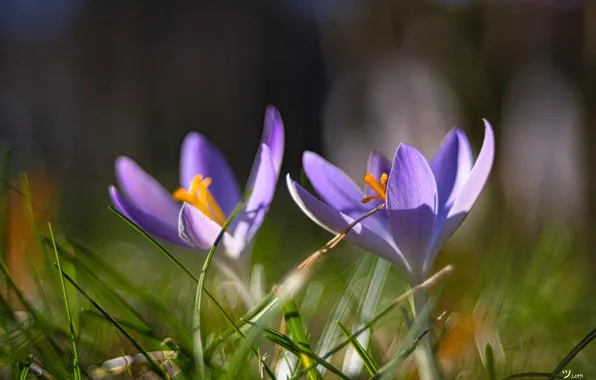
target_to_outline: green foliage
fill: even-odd
[[[571,235],[553,228],[523,246],[532,250],[522,257],[517,240],[510,237],[507,227],[496,228],[489,245],[482,241],[465,248],[477,255],[476,247],[487,247],[481,266],[448,250],[440,256],[447,263],[454,263],[456,269],[447,282],[443,276],[409,293],[402,289],[404,279],[384,261],[345,245],[325,254],[326,264],[307,274],[306,283],[296,287],[291,297],[279,297],[274,288],[249,308],[238,300],[238,286],[249,286],[225,277],[211,261],[217,254],[214,246],[207,257],[171,249],[154,240],[116,210],[111,210],[136,233],[124,244],[110,246],[99,242],[84,244],[64,233],[55,220],[46,234],[35,219],[35,201],[25,177],[23,195],[12,192],[5,151],[0,169],[2,180],[0,203],[0,242],[3,249],[0,261],[4,291],[0,292],[0,376],[22,379],[49,376],[60,379],[103,378],[109,375],[139,377],[150,372],[164,378],[184,378],[275,379],[281,365],[280,352],[296,359],[290,366],[290,379],[352,378],[353,374],[344,373],[348,349],[354,352],[363,369],[358,378],[382,379],[410,378],[414,351],[421,339],[432,341],[441,360],[455,363],[446,373],[446,380],[459,375],[463,378],[560,378],[564,370],[587,375],[596,371],[596,365],[590,360],[596,351],[590,344],[596,336],[591,316],[595,310],[587,261]],[[41,252],[41,259],[31,264],[37,287],[24,287],[7,262],[7,227],[10,223],[8,210],[11,196],[24,197],[34,239],[28,244]],[[322,244],[314,241],[293,243],[285,240],[283,228],[271,222],[259,237],[259,246],[265,246],[270,233],[280,245],[279,261],[265,266],[280,271],[266,274],[268,278],[285,278],[283,268],[292,268]],[[438,283],[441,288],[414,319],[403,306],[415,291],[430,291]],[[252,255],[257,261],[261,255],[257,249]],[[463,332],[469,319],[474,326]]]

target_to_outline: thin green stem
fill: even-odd
[[[273,307],[277,302],[278,298],[274,296],[273,292],[269,292],[263,299],[261,299],[257,305],[243,315],[238,322],[234,322],[224,311],[224,315],[228,321],[232,322],[229,329],[225,331],[205,349],[205,354],[208,358],[218,346],[235,333],[244,338],[243,335],[244,335],[240,329],[249,323],[246,321],[251,321]],[[204,289],[207,295],[211,295]]]
[[[586,347],[590,342],[596,338],[596,329],[593,329],[569,352],[566,356],[556,367],[552,372],[555,374],[559,374],[573,359],[576,355]],[[552,379],[556,378],[553,375]]]
[[[213,303],[217,309],[229,324],[230,328],[225,332],[205,350],[205,357],[209,358],[214,349],[236,332],[245,341],[246,337],[240,329],[247,324],[242,319],[247,319],[251,320],[264,311],[272,307],[276,299],[273,296],[272,292],[268,293],[259,303],[246,313],[239,322],[235,322],[232,318],[217,301],[213,294],[209,292],[206,288],[202,288],[206,295]],[[123,215],[116,210],[110,207],[109,209],[120,217],[142,235],[156,246],[158,250],[174,263],[193,283],[198,284],[198,279],[191,273],[174,257],[162,246],[150,236],[140,229]],[[104,267],[111,276],[116,276],[118,281],[122,281],[126,284],[125,288],[132,288],[133,286],[126,277],[120,276],[116,270],[102,259],[98,257],[94,252],[80,243],[70,239],[69,242],[77,249],[82,251],[87,256],[93,257],[96,260]],[[265,371],[269,374],[273,374],[256,349],[253,348],[253,353],[261,362]],[[153,304],[153,307],[162,307],[158,304]],[[78,261],[78,266],[85,265]]]
[[[48,223],[49,232],[53,245],[55,255],[56,263],[59,273],[60,281],[67,319],[68,321],[71,337],[74,359],[74,379],[79,380],[82,378],[81,374],[76,340],[74,327],[70,310],[70,307],[65,284],[57,247],[55,239],[51,225],[51,223]]]
[[[201,309],[202,297],[206,276],[216,250],[221,240],[235,217],[243,208],[245,203],[244,201],[238,204],[224,224],[208,254],[203,266],[199,279],[195,296],[195,312],[193,316],[193,339],[195,355],[195,363],[197,371],[201,379],[206,378],[206,373],[203,352],[203,346],[201,334]]]
[[[155,360],[152,356],[130,333],[89,294],[74,281],[68,274],[61,272],[63,277],[73,286],[106,318],[131,342],[142,354],[147,360],[151,367],[163,378],[169,378],[169,376],[159,364]]]

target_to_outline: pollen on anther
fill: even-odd
[[[363,198],[361,202],[366,204],[367,203],[374,199],[379,199],[385,202],[386,198],[386,189],[388,177],[387,173],[383,173],[380,178],[380,181],[375,178],[371,173],[367,173],[362,180],[377,194]]]
[[[191,182],[188,190],[181,188],[177,189],[172,195],[174,199],[181,202],[185,202],[197,208],[210,219],[221,225],[223,225],[225,221],[225,216],[219,205],[211,194],[208,188],[212,184],[212,179],[209,177],[204,177],[201,175],[196,175]]]

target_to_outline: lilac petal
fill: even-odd
[[[373,174],[373,177],[379,180],[382,174],[389,174],[391,169],[390,162],[380,152],[374,151],[370,153],[367,166],[368,170],[367,173]],[[366,194],[370,196],[371,195],[376,195],[376,192],[371,189],[367,184],[366,186]]]
[[[123,214],[145,232],[151,235],[178,245],[187,246],[179,237],[178,234],[177,221],[173,221],[170,223],[165,223],[152,214],[149,214],[130,203],[124,197],[114,186],[109,186],[109,195],[116,209]]]
[[[222,227],[208,217],[195,207],[185,202],[180,210],[178,229],[180,238],[189,245],[207,251],[213,246],[217,237],[221,231]],[[242,250],[242,243],[237,241],[227,231],[224,235],[219,247],[223,247],[227,255],[235,258]]]
[[[465,183],[470,172],[473,162],[470,145],[465,133],[460,128],[453,128],[446,136],[436,154],[430,161],[430,166],[433,172],[436,182],[438,193],[438,198],[439,214],[442,214],[444,208],[448,208],[452,205],[453,201]]]
[[[458,167],[458,171],[451,195],[447,202],[448,207],[452,205],[456,197],[458,196],[468,179],[474,163],[471,146],[469,141],[464,131],[459,129],[458,128],[457,133],[459,144],[459,151],[457,163]]]
[[[481,192],[488,178],[494,158],[494,135],[489,122],[484,119],[485,127],[485,138],[479,155],[472,169],[462,185],[460,191],[454,191],[455,198],[452,205],[447,214],[438,221],[437,226],[435,240],[432,247],[429,251],[424,267],[425,272],[430,268],[435,254],[440,248],[453,234],[465,219]],[[469,146],[467,137],[465,143]]]
[[[262,144],[260,148],[253,167],[255,171],[250,177],[252,182],[247,185],[247,190],[251,191],[250,195],[245,205],[244,209],[237,217],[234,226],[233,234],[236,239],[243,241],[247,244],[251,241],[264,219],[268,211],[274,195],[277,181],[277,174],[274,168],[271,156],[271,151],[267,145]]]
[[[362,204],[362,200],[365,196],[360,187],[340,169],[327,161],[327,160],[313,152],[305,151],[303,154],[303,168],[308,179],[317,193],[328,206],[354,219],[358,218],[379,205],[379,203],[370,202],[366,204]],[[370,229],[376,231],[381,235],[386,237],[390,236],[387,223],[383,216],[387,212],[383,210],[363,220],[361,223]]]
[[[440,227],[436,241],[434,243],[435,250],[439,248],[457,229],[461,224],[477,200],[487,180],[491,170],[494,158],[494,134],[490,123],[484,119],[485,127],[485,137],[480,152],[467,180],[454,201],[453,205],[449,211],[447,216]]]
[[[117,189],[117,188],[112,185],[110,185],[108,189],[110,198],[116,210],[117,210],[125,216],[132,221],[134,221],[134,219],[127,210],[132,207],[123,197]]]
[[[355,212],[362,214],[375,207],[365,206],[361,201],[365,196],[359,186],[340,169],[329,162],[319,155],[313,152],[305,151],[303,154],[303,168],[306,175],[317,194],[332,208],[346,214],[351,214]]]
[[[261,140],[261,144],[266,144],[269,148],[271,153],[270,154],[272,163],[275,170],[276,176],[278,176],[282,165],[284,150],[284,126],[280,115],[277,109],[272,106],[268,106],[265,113],[265,118],[263,134]]]
[[[225,158],[219,150],[205,137],[198,133],[194,132],[188,134],[182,144],[180,162],[180,183],[183,188],[188,189],[191,182],[194,177],[199,174],[203,176],[212,178],[212,183],[209,188],[210,192],[221,208],[224,214],[228,216],[241,199],[240,190],[234,175]]]
[[[180,207],[178,203],[173,199],[171,194],[158,182],[141,168],[136,162],[127,157],[120,157],[116,160],[115,167],[115,172],[121,191],[128,203],[147,214],[151,215],[156,219],[160,220],[164,224],[175,225]]]
[[[397,247],[414,268],[421,268],[424,262],[425,256],[431,245],[435,226],[437,207],[437,188],[432,171],[428,163],[421,153],[407,145],[401,144],[397,149],[392,168],[388,181],[387,194],[387,206],[390,229]]]
[[[367,173],[372,174],[374,178],[380,181],[382,174],[389,174],[391,169],[389,161],[379,152],[372,151],[369,156],[367,167],[368,168]],[[379,206],[383,201],[379,199],[374,199],[369,202],[369,205],[373,208]],[[373,196],[378,194],[375,191],[371,189],[369,185],[365,185],[366,191],[366,196]],[[378,214],[386,216],[386,212]]]
[[[483,120],[485,124],[485,134],[484,141],[477,159],[465,183],[454,201],[453,207],[449,210],[449,217],[463,213],[468,213],[475,203],[485,185],[491,170],[494,158],[494,134],[491,125],[487,120]]]
[[[339,211],[335,210],[315,197],[294,181],[287,175],[287,185],[290,193],[295,202],[310,219],[333,234],[339,233],[346,229],[355,219]],[[368,251],[376,253],[391,262],[402,267],[408,271],[411,269],[408,263],[396,249],[394,242],[388,237],[384,237],[362,223],[358,223],[346,236],[346,240]]]

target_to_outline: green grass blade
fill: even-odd
[[[117,293],[100,279],[97,273],[100,272],[109,276],[112,281],[121,285],[123,289],[127,290],[136,296],[142,299],[150,306],[153,311],[158,313],[163,316],[168,316],[170,312],[163,304],[156,300],[154,296],[146,292],[131,282],[129,278],[125,276],[88,248],[75,241],[69,240],[69,244],[76,250],[84,254],[83,256],[92,261],[92,268],[77,255],[71,255],[62,247],[58,244],[58,251],[62,257],[72,261],[79,270],[85,274],[85,278],[96,281],[100,286],[101,290],[110,293],[110,297],[118,300],[120,304],[124,306],[138,319],[148,326],[148,324],[139,312],[137,311]]]
[[[247,337],[245,335],[229,315],[213,296],[210,296],[210,300],[215,304],[218,309],[224,311],[222,314],[225,319],[229,325],[233,327],[235,331],[241,338],[244,342],[244,344],[248,344],[250,339]],[[273,373],[259,353],[257,349],[254,348],[254,345],[250,344],[251,350],[254,355],[260,360],[260,364],[262,368],[271,378],[275,378]],[[204,288],[205,294],[211,294]],[[206,357],[205,353],[206,351],[205,349],[204,352],[203,357]]]
[[[357,323],[354,324],[353,329],[355,330],[372,317],[377,308],[389,271],[391,264],[382,258],[374,257],[373,265],[366,279],[368,283],[368,288],[364,287],[364,292],[360,298],[360,311],[358,317]],[[362,363],[358,358],[358,352],[351,350],[347,350],[343,364],[343,372],[352,377],[357,377],[362,371]],[[357,339],[358,343],[365,348],[365,353],[372,340],[372,331],[369,329]]]
[[[298,342],[300,346],[305,348],[311,352],[310,341],[299,313],[296,303],[292,298],[289,298],[284,301],[282,308],[283,317],[285,321],[288,331],[294,340]],[[312,363],[309,356],[304,354],[300,354],[299,357],[304,367],[310,367]],[[316,368],[313,368],[307,373],[307,377],[312,380],[316,380],[321,378]]]
[[[226,364],[226,368],[229,378],[237,378],[238,373],[247,360],[247,356],[252,353],[255,354],[260,361],[260,378],[264,378],[265,373],[268,377],[275,380],[275,376],[274,374],[265,362],[259,351],[255,349],[255,345],[263,338],[263,329],[258,325],[251,329],[240,347],[236,351]],[[263,325],[267,325],[270,320],[270,315],[267,315],[262,322]]]
[[[424,282],[412,288],[397,298],[388,306],[377,314],[367,322],[365,323],[363,327],[353,332],[353,336],[357,337],[363,333],[380,320],[395,308],[405,301],[408,301],[410,296],[417,292],[432,286],[444,276],[453,270],[453,266],[446,266]],[[321,356],[322,359],[326,359],[340,350],[350,343],[348,339],[345,339],[334,347]],[[294,380],[305,374],[310,368],[305,368],[290,379]]]
[[[309,370],[315,367],[318,363],[341,379],[350,380],[341,371],[325,360],[314,353],[310,348],[299,343],[287,336],[267,327],[261,327],[264,332],[264,337],[274,343],[298,356],[305,355],[312,359],[316,362],[310,366]],[[246,322],[253,325],[257,325],[257,324],[248,321]]]
[[[115,268],[100,260],[94,260],[94,254],[81,251],[86,255],[74,255],[66,250],[65,248],[56,243],[56,250],[61,258],[62,271],[68,273],[64,268],[64,262],[70,263],[72,267],[76,267],[88,284],[95,285],[96,292],[96,296],[102,298],[110,300],[112,306],[134,318],[134,322],[129,318],[120,318],[117,320],[124,325],[147,337],[161,341],[161,338],[156,335],[153,329],[140,312],[117,292],[115,285],[119,285],[147,303],[151,309],[154,315],[164,321],[169,320],[173,325],[182,326],[174,319],[169,319],[170,313],[161,303],[156,300],[154,296],[150,296],[138,288],[127,279],[125,280],[121,278]],[[108,274],[112,281],[108,283],[100,278],[99,273]],[[82,257],[91,258],[93,269],[91,269]],[[94,311],[86,311],[85,314],[94,313]],[[46,239],[47,243],[51,243],[51,239]],[[77,289],[71,288],[75,293]],[[73,297],[69,296],[69,302]]]
[[[71,336],[71,340],[74,358],[73,366],[74,376],[75,380],[81,380],[80,361],[78,355],[77,344],[76,340],[74,327],[70,310],[69,301],[65,284],[61,265],[53,231],[50,223],[48,223],[49,232],[53,243],[54,250],[57,268],[58,268],[63,299],[64,300],[65,310],[69,326]]]
[[[55,339],[56,337],[56,329],[41,315],[37,311],[28,301],[21,290],[17,285],[4,260],[0,256],[0,270],[4,275],[10,288],[14,291],[20,303],[32,317],[43,333],[46,337],[53,352],[48,351],[48,347],[42,346],[38,347],[40,351],[57,360],[61,357],[63,353],[61,347]],[[61,373],[58,367],[53,368],[53,372]],[[30,330],[26,329],[24,333],[28,334]],[[35,340],[31,339],[30,342],[38,342]],[[50,363],[55,364],[52,360]]]
[[[136,308],[123,298],[120,294],[110,287],[107,283],[103,281],[92,271],[82,266],[79,268],[81,273],[83,273],[86,280],[91,283],[97,284],[97,291],[107,296],[111,301],[117,308],[121,310],[123,309],[131,315],[136,321],[140,321],[144,326],[149,328],[151,327],[144,317]],[[159,312],[158,308],[153,308],[155,313]]]
[[[56,294],[59,290],[59,280],[53,276],[44,276],[44,280],[41,279],[41,273],[52,273],[54,270],[54,259],[45,243],[44,236],[36,217],[35,212],[38,207],[33,200],[33,194],[27,174],[23,174],[21,178],[22,193],[25,203],[26,212],[28,216],[40,254],[42,260],[43,266],[31,263],[30,271],[35,275],[38,292],[38,294],[42,299],[42,303],[46,309],[49,315],[54,314],[55,310],[52,310],[54,303],[50,301],[50,294]],[[41,267],[44,271],[40,272]]]
[[[596,327],[586,335],[565,357],[555,368],[552,372],[555,374],[559,374],[573,359],[576,355],[586,347],[590,342],[596,338]],[[555,377],[550,377],[553,378]]]
[[[206,296],[211,300],[230,326],[228,330],[224,333],[208,347],[203,350],[203,359],[209,361],[212,354],[216,348],[228,338],[236,333],[242,338],[246,338],[240,329],[247,324],[243,320],[252,320],[264,311],[272,307],[277,300],[270,291],[263,299],[241,318],[239,322],[234,322],[233,320],[221,305],[217,301],[215,297],[206,289],[202,287],[203,292],[205,292]],[[145,238],[163,254],[194,283],[198,284],[199,280],[189,271],[169,252],[151,236],[141,229],[133,222],[117,210],[111,207],[108,208],[117,215],[136,231]],[[82,248],[82,246],[78,243],[71,240],[71,244]],[[231,215],[235,215],[236,209]],[[85,250],[89,253],[88,249]],[[254,352],[258,355],[258,352]]]
[[[208,361],[214,349],[235,333],[239,335],[241,338],[246,339],[240,329],[246,324],[244,321],[246,319],[251,320],[268,308],[272,307],[275,301],[272,293],[267,294],[256,306],[243,316],[239,323],[234,321],[216,299],[206,288],[202,287],[204,293],[214,304],[226,321],[230,326],[228,330],[219,338],[204,350],[203,358]],[[109,209],[121,218],[129,225],[149,241],[192,281],[197,285],[200,281],[179,262],[179,261],[151,236],[141,229],[124,215],[110,206]],[[80,244],[71,241],[71,244],[76,245],[80,247]]]
[[[276,305],[279,299],[271,292],[270,292],[256,305],[242,316],[239,321],[234,323],[232,319],[228,316],[228,320],[232,322],[229,328],[225,331],[205,349],[205,357],[208,359],[219,345],[220,345],[233,335],[235,334],[242,335],[241,329],[250,324],[248,321],[255,322],[266,312]],[[215,299],[210,297],[212,301]],[[224,314],[227,315],[227,314],[224,310]],[[209,293],[205,292],[208,296]]]
[[[26,380],[28,376],[30,368],[30,365],[26,365],[25,367],[24,365],[20,373],[19,379],[22,380]]]
[[[304,294],[300,307],[300,316],[305,325],[308,326],[313,318],[322,298],[324,290],[324,285],[317,281],[309,283]],[[281,349],[275,361],[276,363],[276,375],[280,378],[285,379],[295,373],[299,365],[298,361],[295,355],[284,349]],[[319,365],[317,369],[320,375],[322,370],[326,372],[325,368]]]
[[[70,309],[72,321],[74,329],[75,335],[80,335],[80,307],[77,290],[71,287],[67,287],[66,292],[69,299]],[[62,260],[61,265],[63,269],[66,273],[70,273],[71,278],[77,281],[77,267],[70,261],[66,260]]]
[[[70,284],[75,287],[80,294],[84,297],[106,318],[140,351],[141,352],[155,372],[164,378],[168,378],[167,374],[164,370],[154,359],[144,347],[109,313],[90,295],[71,278],[66,273],[62,272],[62,276],[67,279]]]
[[[328,320],[319,339],[316,352],[323,353],[329,352],[332,348],[335,340],[338,326],[333,322],[340,320],[345,320],[345,315],[352,309],[351,307],[358,289],[362,287],[362,282],[372,263],[373,255],[365,255],[357,261],[359,262],[346,281],[346,289],[335,304]],[[356,310],[354,306],[354,311]]]
[[[420,313],[416,318],[412,326],[406,335],[397,355],[394,358],[381,368],[375,376],[371,377],[371,380],[384,380],[390,378],[395,372],[396,367],[406,359],[410,355],[414,352],[417,344],[428,331],[431,327],[427,326],[431,310],[433,309],[436,302],[437,297],[432,297],[426,304]]]
[[[146,239],[163,254],[178,268],[187,276],[191,279],[196,283],[198,283],[198,280],[168,251],[155,239],[144,231],[133,222],[129,219],[123,214],[114,208],[110,206],[108,208],[117,215],[136,231],[140,234]]]
[[[123,319],[114,317],[121,325],[134,331],[144,336],[158,340],[160,339],[155,330],[149,326],[141,326],[128,320]],[[97,318],[102,320],[106,319],[103,314],[94,310],[84,310],[81,316],[85,318],[90,317]]]
[[[347,337],[355,351],[362,361],[369,374],[372,376],[378,372],[378,368],[374,362],[373,358],[369,356],[366,351],[358,341],[356,337],[352,334],[350,330],[339,321],[335,322],[337,323],[343,334]]]
[[[301,352],[301,348],[298,343],[293,340],[289,337],[277,331],[270,328],[264,326],[259,323],[255,323],[249,322],[251,325],[256,326],[263,330],[265,337],[274,343],[280,346],[297,355]]]
[[[494,362],[494,355],[493,351],[492,346],[488,343],[485,348],[485,368],[487,372],[488,378],[490,380],[496,380],[496,376]]]
[[[237,205],[222,227],[211,248],[204,263],[198,283],[195,298],[195,310],[193,318],[193,340],[195,352],[195,364],[197,368],[197,371],[201,379],[205,378],[205,366],[203,354],[203,345],[201,335],[201,305],[205,279],[212,260],[218,245],[232,222],[236,216],[244,207],[245,200]]]

